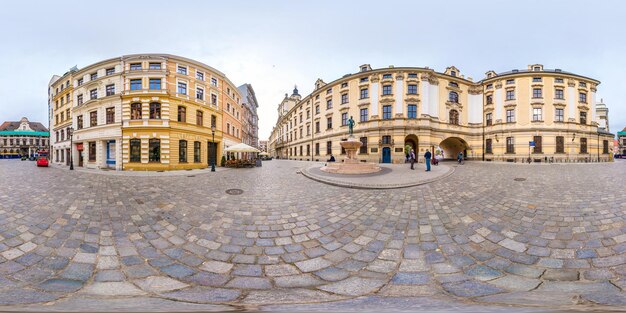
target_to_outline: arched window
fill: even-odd
[[[130,162],[140,162],[141,160],[141,143],[140,139],[135,138],[130,140]]]
[[[140,103],[132,103],[131,106],[131,119],[136,120],[141,119],[142,117],[142,104]]]
[[[149,140],[149,162],[160,162],[160,140],[154,138]]]
[[[454,103],[458,103],[458,93],[453,91],[452,90],[449,94],[449,101]]]
[[[457,110],[450,110],[449,115],[449,122],[450,124],[459,125],[459,114]]]
[[[154,103],[150,103],[150,119],[161,119],[161,104],[157,102],[152,102]]]
[[[187,141],[185,140],[180,140],[179,143],[179,162],[182,163],[186,163],[187,161]]]
[[[178,106],[178,122],[186,122],[186,108],[183,106]]]

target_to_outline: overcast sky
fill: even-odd
[[[171,53],[200,61],[221,70],[236,84],[252,83],[259,101],[260,139],[268,138],[277,117],[277,105],[296,83],[302,96],[308,95],[318,77],[328,82],[358,70],[359,65],[369,63],[374,68],[394,66],[426,66],[441,71],[453,64],[465,75],[480,80],[489,69],[499,72],[526,68],[527,64],[541,63],[547,68],[558,68],[600,80],[597,99],[603,98],[609,109],[610,130],[614,133],[626,126],[625,83],[623,72],[626,68],[626,1],[451,1],[322,1],[156,1],[57,1],[8,1],[0,3],[0,120],[18,120],[23,116],[47,125],[47,84],[53,74],[62,74],[76,64],[79,68],[107,58],[136,53]]]

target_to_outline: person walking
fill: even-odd
[[[426,151],[424,155],[426,166],[426,171],[430,171],[431,169],[431,159],[432,155],[428,148]]]
[[[414,165],[416,157],[415,156],[415,151],[412,149],[411,148],[409,159],[410,157],[410,162],[411,166],[410,169],[413,170],[414,170]]]

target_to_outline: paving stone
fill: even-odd
[[[95,277],[95,281],[104,282],[119,282],[124,281],[125,277],[123,273],[118,270],[106,270],[97,272]]]
[[[566,282],[546,281],[538,287],[538,291],[557,292],[582,293],[590,293],[599,292],[614,293],[620,290],[612,284],[608,282],[587,283],[579,282]]]
[[[11,289],[0,292],[0,305],[12,305],[27,304],[44,302],[48,302],[56,300],[61,295],[43,292],[26,289],[21,289]]]
[[[393,284],[400,285],[422,285],[427,284],[430,280],[432,276],[427,273],[423,273],[425,272],[419,273],[399,272],[394,275],[391,281]]]
[[[499,271],[489,267],[481,265],[477,265],[469,269],[464,272],[465,274],[474,278],[480,281],[486,281],[494,279],[503,275],[503,273]]]
[[[242,301],[243,303],[250,304],[273,304],[296,303],[303,303],[318,302],[321,298],[325,301],[335,301],[345,299],[345,297],[329,294],[321,291],[298,288],[290,288],[286,289],[258,290],[253,290],[249,291],[246,297]]]
[[[319,289],[336,294],[350,296],[360,296],[372,293],[378,290],[384,285],[385,281],[376,279],[372,279],[356,277],[350,277],[350,278],[337,282],[332,283],[318,287]]]
[[[348,271],[339,268],[333,267],[328,267],[314,273],[316,275],[324,280],[329,281],[338,281],[346,279],[350,274]]]
[[[577,271],[565,270],[555,270],[549,269],[547,270],[546,270],[542,277],[544,280],[557,281],[575,281],[579,280],[579,272]]]
[[[229,281],[226,287],[230,288],[253,289],[267,289],[271,288],[271,284],[269,280],[265,278],[255,277],[236,277]]]
[[[144,295],[145,293],[130,283],[126,282],[95,282],[91,284],[84,287],[81,291],[81,293],[97,296],[133,296]]]
[[[50,279],[38,285],[39,289],[50,292],[55,292],[68,293],[77,291],[83,287],[83,282],[79,281],[62,279]]]
[[[456,296],[463,297],[479,297],[503,292],[504,290],[487,283],[484,283],[471,280],[455,283],[446,283],[441,286],[448,292]]]
[[[162,271],[168,275],[175,278],[182,278],[194,274],[195,272],[194,270],[184,265],[178,264],[174,264],[160,269]]]
[[[268,276],[279,276],[294,275],[299,274],[299,272],[295,266],[287,264],[281,264],[279,265],[269,265],[265,266],[265,274]]]
[[[294,264],[303,272],[310,272],[317,271],[324,268],[329,266],[333,264],[329,261],[325,259],[321,258],[315,258],[307,260],[303,261],[297,262]]]
[[[145,291],[150,292],[157,292],[155,293],[166,292],[181,289],[189,287],[189,285],[181,282],[177,280],[172,279],[168,277],[158,276],[152,276],[137,280],[134,283],[138,286]]]
[[[301,274],[297,275],[281,276],[274,278],[274,282],[277,287],[284,288],[309,287],[316,286],[323,284],[324,282],[316,278],[311,274]]]
[[[523,277],[512,275],[508,275],[489,281],[489,283],[494,285],[497,287],[514,291],[527,291],[535,289],[541,282],[542,280]]]
[[[70,280],[85,281],[89,280],[93,273],[94,269],[94,265],[90,264],[80,263],[72,263],[67,266],[67,268],[61,273],[60,277]]]

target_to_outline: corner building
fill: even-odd
[[[270,137],[269,150],[274,157],[301,160],[327,160],[331,154],[339,156],[344,154],[339,143],[348,137],[347,121],[351,116],[357,122],[353,133],[363,144],[359,152],[359,158],[370,162],[401,163],[405,161],[405,147],[409,146],[417,151],[419,162],[427,148],[446,159],[454,159],[460,151],[469,159],[493,161],[524,162],[529,156],[536,162],[594,162],[611,160],[608,147],[612,134],[598,128],[598,116],[595,111],[597,80],[557,69],[549,71],[539,64],[529,65],[528,69],[497,74],[493,71],[487,72],[483,80],[475,82],[469,77],[465,78],[456,67],[452,66],[440,73],[428,68],[396,67],[373,69],[367,64],[361,66],[358,73],[347,75],[328,84],[318,78],[311,94],[303,98],[298,93],[297,88],[278,105],[279,117]]]

